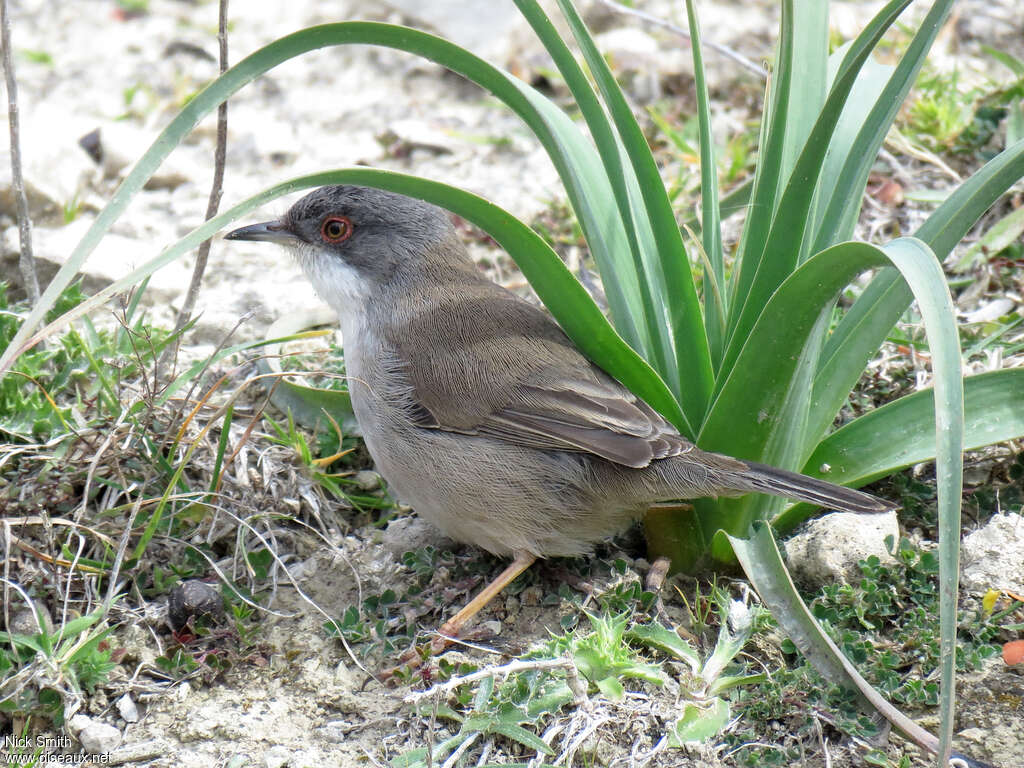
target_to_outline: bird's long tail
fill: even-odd
[[[744,461],[749,470],[735,476],[737,489],[744,486],[751,491],[767,493],[814,504],[830,509],[858,513],[876,513],[894,509],[892,504],[869,494],[797,473],[754,462]]]

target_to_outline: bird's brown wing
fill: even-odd
[[[539,449],[588,452],[627,466],[644,467],[654,459],[686,452],[694,447],[649,406],[587,360],[544,312],[492,283],[482,281],[456,286],[436,303],[405,311],[409,319],[392,329],[390,342],[398,347],[418,405],[418,423],[425,427],[487,436]]]
[[[589,452],[623,465],[637,468],[646,466],[653,460],[681,453],[693,447],[674,428],[642,401],[634,399],[617,384],[606,394],[581,393],[578,389],[570,388],[576,382],[563,382],[568,386],[560,389],[538,388],[526,384],[516,390],[517,401],[487,417],[477,428],[478,433],[540,448]]]

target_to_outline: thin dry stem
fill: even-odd
[[[35,268],[31,238],[31,222],[23,180],[20,145],[20,126],[17,96],[17,88],[11,49],[10,23],[7,0],[0,0],[0,40],[8,99],[12,185],[17,208],[20,250],[19,265],[26,292],[32,304],[36,304],[41,296]]]
[[[226,160],[227,118],[228,103],[224,101],[218,106],[217,119],[216,142],[214,157],[214,173],[207,207],[205,220],[208,221],[217,215],[223,192],[223,183]],[[199,245],[189,287],[183,304],[175,322],[175,333],[180,332],[189,320],[194,309],[208,260],[212,239],[208,239]],[[227,28],[228,0],[219,0],[218,34],[219,54],[219,70],[222,75],[228,68],[228,51]],[[178,347],[177,342],[168,346],[161,363]]]

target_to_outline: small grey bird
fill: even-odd
[[[538,557],[589,554],[595,543],[623,529],[651,504],[668,500],[762,492],[847,511],[878,512],[890,506],[867,494],[794,473],[698,449],[648,405],[584,357],[554,321],[540,309],[485,278],[470,259],[447,214],[435,206],[397,194],[353,186],[320,187],[296,202],[282,219],[235,229],[227,239],[277,242],[293,251],[314,288],[339,313],[352,403],[368,449],[395,494],[449,536],[515,560],[503,574],[440,630],[455,635],[463,623]]]

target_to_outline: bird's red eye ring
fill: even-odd
[[[321,235],[324,241],[333,244],[341,243],[350,237],[353,231],[351,220],[346,217],[333,216],[325,219],[322,224],[321,229]]]

